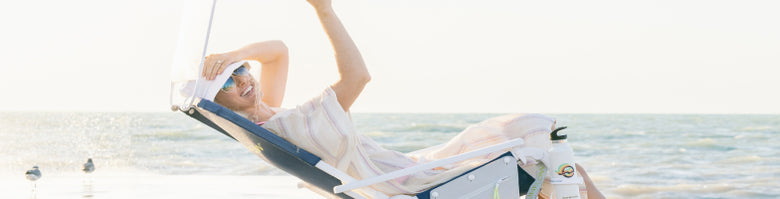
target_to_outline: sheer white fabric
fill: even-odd
[[[369,138],[357,133],[347,112],[344,111],[338,102],[334,91],[328,87],[321,95],[295,108],[279,112],[261,126],[300,147],[322,158],[324,162],[329,164],[357,179],[364,179],[423,163],[440,159],[518,138],[526,138],[527,147],[535,147],[547,150],[550,144],[549,133],[555,123],[554,118],[536,114],[518,114],[492,118],[469,127],[448,142],[433,149],[404,154],[399,152],[385,149]],[[422,172],[374,185],[369,187],[388,195],[413,194],[444,182],[468,170],[484,163],[504,153],[503,151]]]

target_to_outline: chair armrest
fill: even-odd
[[[490,146],[447,158],[434,161],[403,169],[370,178],[352,182],[334,187],[334,193],[340,193],[364,187],[383,182],[415,173],[458,162],[481,156],[505,149],[523,145],[524,143],[522,137],[499,144]]]

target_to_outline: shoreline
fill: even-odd
[[[0,186],[7,188],[10,191],[4,191],[2,198],[110,198],[256,198],[277,198],[281,199],[308,198],[324,198],[305,188],[298,188],[297,184],[300,180],[292,176],[275,175],[271,176],[230,176],[208,175],[98,175],[94,176],[80,175],[45,176],[36,182],[34,190],[32,182],[25,180],[23,174],[14,179],[5,176],[0,181]]]

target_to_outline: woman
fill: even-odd
[[[356,133],[348,113],[350,108],[371,78],[360,53],[332,8],[330,0],[308,0],[315,10],[334,49],[340,78],[337,82],[326,88],[321,95],[293,109],[285,110],[278,108],[281,104],[284,96],[289,62],[287,48],[281,41],[268,41],[251,44],[237,50],[221,54],[213,54],[206,57],[202,77],[203,81],[220,90],[198,94],[201,98],[213,101],[243,115],[272,132],[299,146],[321,157],[323,161],[356,178],[361,179],[386,173],[465,152],[520,137],[525,138],[528,147],[549,148],[550,143],[548,134],[554,126],[555,120],[549,117],[534,114],[526,115],[512,115],[493,118],[472,126],[439,148],[416,154],[404,154],[382,148],[370,139]],[[455,164],[449,165],[371,186],[373,188],[389,195],[404,194],[412,194],[443,182],[500,154],[496,153]],[[248,66],[241,60],[256,60],[262,64],[261,74],[258,83],[247,71]],[[583,172],[589,187],[590,198],[599,198],[600,194],[595,188],[587,175]]]

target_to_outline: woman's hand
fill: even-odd
[[[331,9],[331,0],[307,0],[318,12],[326,10]]]
[[[205,57],[203,70],[202,71],[202,76],[209,80],[213,80],[218,75],[224,72],[225,68],[231,64],[236,62],[241,61],[242,58],[234,55],[236,53],[228,52],[230,53],[215,54],[211,54]]]

